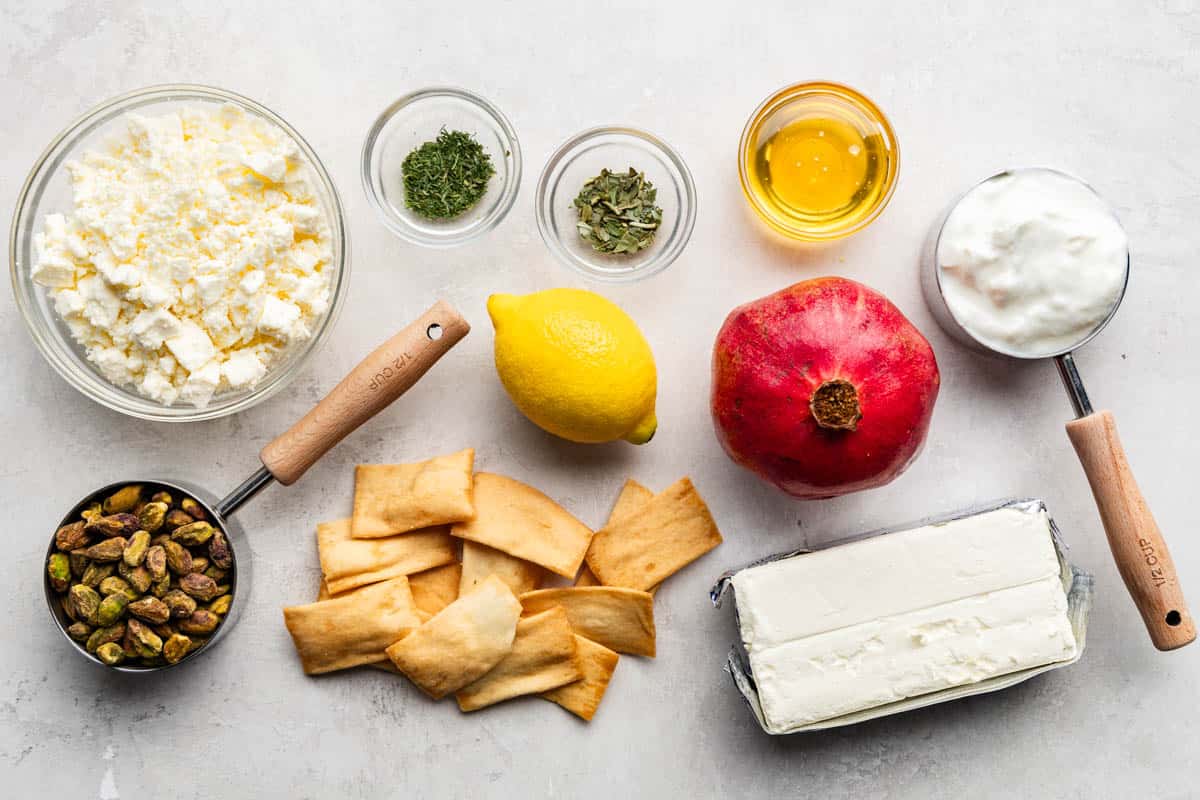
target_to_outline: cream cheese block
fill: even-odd
[[[1076,645],[1047,513],[1005,508],[949,522],[888,534],[743,570],[732,577],[741,631],[768,729],[776,732],[920,695],[1074,657]]]

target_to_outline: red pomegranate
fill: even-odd
[[[899,476],[916,457],[927,433],[940,382],[934,352],[926,339],[886,297],[863,285],[843,278],[827,277],[804,281],[732,310],[721,329],[714,346],[711,409],[718,438],[731,459],[789,494],[802,499],[826,498],[884,485]]]

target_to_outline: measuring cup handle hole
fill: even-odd
[[[428,326],[426,333],[428,338],[431,340],[436,341],[440,339],[443,333],[442,325],[435,323]]]
[[[1171,610],[1166,614],[1165,619],[1166,624],[1172,627],[1180,625],[1182,621],[1182,614],[1177,610]]]

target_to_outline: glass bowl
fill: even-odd
[[[541,174],[536,191],[535,208],[538,228],[548,248],[564,264],[590,279],[607,282],[629,282],[649,277],[668,267],[686,247],[695,224],[697,200],[695,186],[690,172],[679,154],[663,140],[637,128],[612,126],[589,129],[564,142],[551,156]],[[595,251],[580,235],[577,228],[578,214],[573,202],[585,183],[606,168],[614,172],[623,172],[631,167],[643,173],[657,191],[656,203],[663,211],[662,221],[651,246],[632,254],[605,254]]]
[[[872,101],[852,88],[831,81],[800,83],[786,87],[769,96],[752,114],[743,131],[739,144],[738,165],[743,192],[752,209],[771,228],[791,238],[813,242],[839,239],[865,228],[881,214],[893,195],[899,174],[900,156],[898,142],[888,119]],[[852,159],[862,158],[863,184],[844,205],[837,208],[801,209],[787,203],[762,176],[762,169],[758,164],[760,152],[776,133],[788,126],[806,120],[828,121],[854,133],[854,142],[848,150]],[[843,159],[847,158],[828,144],[822,149],[813,151],[813,156]],[[825,129],[816,134],[825,137]]]
[[[249,408],[283,389],[296,377],[305,362],[321,347],[331,331],[343,301],[349,277],[349,247],[341,201],[328,173],[309,145],[288,123],[262,105],[232,92],[200,85],[159,85],[136,90],[111,99],[90,110],[60,133],[37,160],[18,197],[10,237],[10,271],[15,298],[29,333],[46,360],[70,384],[97,403],[130,416],[155,421],[192,421],[218,418]],[[313,187],[323,209],[333,252],[329,307],[310,338],[289,350],[253,388],[218,392],[205,408],[180,405],[166,406],[109,382],[86,357],[83,348],[75,342],[63,320],[58,316],[45,289],[32,281],[33,241],[47,213],[71,211],[73,194],[63,165],[88,149],[93,149],[122,127],[124,114],[135,111],[150,115],[175,108],[232,104],[281,128],[295,143],[313,179]]]
[[[386,108],[371,127],[364,143],[361,159],[361,177],[366,195],[386,226],[399,237],[415,244],[431,247],[450,247],[462,244],[495,228],[509,212],[518,194],[522,165],[520,147],[512,125],[499,109],[484,98],[465,90],[451,87],[433,87],[403,96]],[[484,195],[477,204],[457,217],[446,220],[429,219],[414,213],[405,203],[402,163],[408,154],[425,142],[436,139],[442,128],[470,133],[480,142],[491,157],[495,171]]]

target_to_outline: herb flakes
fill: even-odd
[[[457,217],[477,204],[486,192],[487,186],[495,171],[489,154],[471,133],[460,131],[448,131],[442,127],[436,140],[426,142],[408,154],[402,165],[406,205],[418,215],[433,219],[447,219]]]
[[[655,204],[657,189],[631,166],[627,173],[616,173],[604,168],[599,175],[585,182],[573,203],[578,212],[577,228],[580,235],[595,251],[608,254],[632,254],[649,247],[662,221],[662,209]]]

